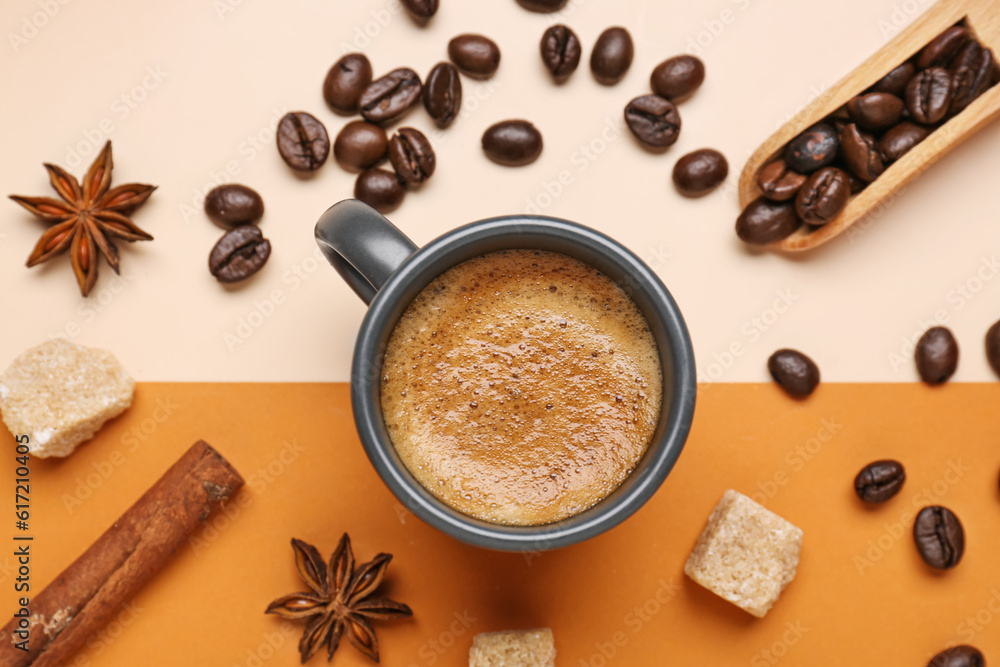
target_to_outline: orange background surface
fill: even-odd
[[[37,593],[96,538],[196,440],[202,437],[227,457],[248,481],[241,494],[188,543],[73,663],[82,666],[155,665],[276,666],[299,664],[296,646],[302,627],[262,613],[270,599],[303,587],[294,569],[290,537],[305,539],[328,556],[343,530],[350,532],[359,561],[384,551],[395,554],[383,591],[414,608],[414,619],[377,625],[384,665],[408,667],[465,666],[472,637],[479,632],[551,625],[561,667],[616,665],[788,664],[855,664],[924,665],[933,653],[950,644],[968,642],[980,647],[989,663],[1000,661],[1000,445],[1000,384],[954,384],[935,389],[916,384],[826,384],[805,402],[791,400],[770,384],[701,385],[692,437],[666,483],[646,506],[620,527],[580,545],[542,554],[504,554],[463,545],[422,523],[399,505],[369,465],[354,430],[346,384],[210,384],[140,383],[133,407],[67,459],[32,462],[32,589]],[[757,620],[683,577],[683,564],[710,511],[727,487],[749,494],[805,530],[804,546],[797,576],[765,619]],[[914,547],[908,518],[921,507],[936,502],[955,510],[966,528],[966,554],[957,569],[939,574],[922,563]],[[869,460],[895,457],[906,465],[908,480],[899,495],[881,507],[865,508],[853,494],[852,478]],[[14,612],[12,540],[0,560],[0,614]],[[4,430],[2,478],[13,493],[14,464],[12,438]],[[342,666],[371,664],[345,642],[333,659]]]

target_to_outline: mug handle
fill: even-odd
[[[417,250],[417,246],[387,219],[371,207],[356,199],[349,199],[337,203],[322,214],[315,227],[315,239],[325,257],[352,289],[366,304],[370,304],[376,293],[403,261]]]

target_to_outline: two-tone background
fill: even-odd
[[[560,665],[730,664],[923,663],[939,648],[967,640],[1000,661],[1000,572],[989,552],[1000,547],[998,389],[983,353],[982,336],[1000,316],[999,123],[948,155],[844,236],[811,256],[784,257],[746,249],[732,231],[738,209],[735,185],[745,159],[775,129],[929,8],[929,1],[661,0],[573,0],[556,15],[529,14],[512,0],[447,0],[427,27],[418,27],[395,0],[186,0],[154,4],[99,0],[7,0],[0,12],[1,192],[52,196],[41,162],[55,162],[81,176],[107,139],[114,143],[114,183],[147,182],[160,187],[132,219],[156,240],[121,246],[121,277],[104,264],[90,297],[81,299],[66,255],[29,270],[23,264],[45,225],[12,202],[0,203],[0,366],[50,335],[112,350],[140,383],[134,407],[66,461],[38,462],[33,470],[36,584],[43,586],[91,542],[198,437],[220,448],[249,481],[241,503],[160,573],[119,623],[81,655],[79,665],[153,664],[297,665],[297,632],[260,613],[269,600],[298,587],[287,540],[294,534],[330,552],[341,532],[350,531],[361,559],[392,551],[391,593],[415,608],[414,621],[379,626],[385,665],[462,665],[473,633],[546,624],[555,628]],[[702,389],[692,437],[673,474],[653,501],[625,525],[578,548],[527,556],[484,553],[440,536],[397,505],[367,464],[353,431],[346,388],[353,341],[365,308],[322,259],[312,238],[313,222],[326,207],[352,194],[354,177],[331,161],[309,178],[292,173],[276,154],[273,129],[286,111],[307,110],[325,123],[332,137],[348,120],[326,109],[320,90],[327,68],[346,51],[364,51],[378,75],[405,65],[425,75],[461,32],[479,32],[495,40],[503,53],[499,72],[487,82],[464,78],[464,110],[451,128],[439,132],[419,106],[399,123],[425,131],[438,154],[438,171],[389,218],[419,245],[467,221],[528,211],[582,222],[617,238],[655,268],[682,307],[692,335]],[[684,579],[680,568],[710,510],[726,488],[740,489],[805,529],[800,573],[766,619],[756,621]],[[266,200],[261,229],[274,247],[266,268],[242,286],[222,287],[207,271],[207,255],[222,232],[200,210],[204,193],[227,180],[250,185]],[[678,142],[664,155],[645,152],[623,126],[622,109],[631,98],[648,92],[648,73],[662,60],[685,51],[700,56],[708,72],[702,89],[678,106],[684,125]],[[966,525],[969,551],[959,568],[942,576],[929,574],[912,549],[907,513],[938,501],[954,509]],[[546,149],[530,167],[504,168],[487,161],[478,143],[487,126],[508,118],[528,118],[543,132]],[[934,323],[951,327],[962,351],[952,384],[933,390],[916,384],[912,343]],[[730,159],[730,178],[715,193],[692,201],[674,192],[669,172],[680,155],[703,146],[719,149]],[[819,364],[825,384],[806,402],[792,402],[767,383],[766,358],[779,347],[798,347]],[[859,506],[849,485],[860,466],[881,456],[903,460],[911,479],[898,498],[875,513]],[[596,84],[586,66],[597,34],[613,24],[630,30],[637,54],[627,77],[613,88]],[[553,85],[539,59],[538,39],[556,21],[571,26],[585,45],[581,67],[564,86]],[[15,608],[11,559],[0,556],[0,610]],[[346,644],[334,659],[339,665],[364,664]],[[13,461],[4,467],[13,494]]]

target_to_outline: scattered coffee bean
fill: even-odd
[[[519,166],[529,164],[535,161],[541,153],[543,148],[542,134],[529,122],[525,120],[507,120],[495,124],[485,131],[482,138],[482,147],[487,156],[496,163],[507,166]]]
[[[565,81],[578,67],[582,51],[581,44],[576,34],[568,27],[558,23],[546,30],[542,37],[540,44],[540,50],[543,63],[555,81],[560,82]]]
[[[785,150],[784,159],[790,169],[803,174],[807,174],[830,164],[836,159],[839,146],[839,140],[837,131],[833,126],[827,123],[819,123],[791,140]]]
[[[934,67],[947,67],[960,50],[971,38],[969,30],[962,26],[952,26],[945,30],[929,43],[919,52],[916,63],[918,68],[923,69]]]
[[[389,122],[398,118],[411,108],[421,98],[422,86],[419,75],[410,68],[398,68],[377,79],[367,86],[359,99],[360,114],[368,121],[380,124]]]
[[[497,71],[501,56],[500,51],[496,43],[484,36],[476,34],[463,34],[453,38],[448,45],[448,55],[452,62],[462,71],[473,78],[486,79],[492,76]]]
[[[964,530],[957,516],[947,508],[940,506],[929,506],[923,508],[916,517],[913,528],[913,533],[918,552],[924,561],[931,567],[943,570],[955,567],[961,560],[964,550]]]
[[[436,165],[436,158],[434,150],[425,135],[415,128],[404,127],[399,129],[389,142],[389,158],[398,176],[409,186],[418,186],[430,177],[434,172]]]
[[[881,503],[885,502],[897,494],[904,484],[906,477],[902,464],[894,460],[880,460],[871,463],[864,467],[857,475],[854,481],[854,486],[856,493],[861,500],[870,503]]]
[[[287,114],[280,120],[276,134],[277,147],[282,159],[293,169],[299,171],[315,171],[327,160],[330,148],[330,142],[325,126],[313,116],[305,112],[292,112]]]
[[[1000,375],[1000,320],[991,326],[986,335],[985,342],[986,353],[987,359],[994,372]]]
[[[251,276],[261,269],[268,260],[271,250],[270,242],[264,238],[258,226],[252,225],[244,225],[235,228],[225,234],[214,246],[209,257],[209,270],[220,282],[227,283],[239,282]]]
[[[607,85],[613,85],[623,78],[631,65],[634,55],[634,49],[631,37],[627,30],[621,27],[611,27],[602,32],[597,41],[592,52],[590,63],[591,70],[598,82]]]
[[[456,118],[460,110],[462,98],[462,86],[459,73],[455,66],[447,62],[439,62],[431,71],[423,88],[423,103],[425,108],[438,127],[444,128],[449,126]]]
[[[796,196],[795,205],[797,214],[804,222],[814,225],[823,225],[835,218],[846,207],[850,194],[850,186],[847,176],[842,170],[832,166],[823,168],[815,172],[809,177]]]
[[[787,164],[780,158],[765,165],[758,174],[757,180],[764,197],[774,201],[786,201],[794,198],[801,187],[806,181],[807,177],[788,168]]]
[[[910,122],[904,121],[887,131],[877,143],[877,148],[885,162],[891,163],[897,160],[919,143],[930,133],[927,128]]]
[[[768,369],[774,381],[792,397],[800,398],[808,396],[813,392],[820,381],[820,372],[815,363],[807,356],[800,352],[790,349],[780,349],[771,355],[768,361]]]
[[[961,645],[946,649],[934,656],[926,667],[985,667],[985,659],[982,653],[977,649],[971,646],[965,645]]]
[[[748,244],[757,245],[765,245],[777,242],[791,235],[800,226],[800,221],[795,211],[794,203],[789,201],[783,202],[777,202],[761,197],[751,202],[741,213],[736,222],[736,232],[739,238]]]
[[[996,64],[991,50],[983,47],[976,41],[969,41],[958,54],[952,66],[952,78],[953,98],[948,112],[954,114],[961,111],[990,86],[995,72]]]
[[[206,196],[204,202],[204,209],[209,218],[215,222],[225,227],[233,227],[257,222],[264,215],[264,204],[262,199],[256,191],[246,186],[239,184],[223,184],[212,189]]]
[[[951,331],[944,327],[937,326],[927,330],[919,340],[915,349],[915,360],[918,372],[923,381],[932,385],[940,384],[948,380],[954,373],[957,367],[959,352],[957,343]]]
[[[561,9],[569,0],[517,0],[518,4],[531,11],[543,13],[551,13]]]
[[[679,159],[673,168],[672,177],[677,189],[687,196],[699,196],[707,193],[726,180],[729,168],[727,160],[719,151],[712,149],[700,149],[687,154]]]
[[[388,145],[388,140],[385,130],[379,126],[362,120],[356,120],[346,124],[339,132],[335,140],[333,149],[335,159],[341,167],[350,171],[362,171],[378,164],[385,158]]]
[[[640,141],[648,146],[656,148],[666,148],[676,142],[681,128],[681,118],[674,103],[667,99],[658,95],[643,95],[629,102],[624,111],[625,121],[630,130]]]
[[[904,104],[901,98],[889,93],[877,92],[873,92],[853,97],[846,105],[847,110],[851,118],[860,128],[870,131],[877,131],[885,129],[897,123],[904,109]]]
[[[690,95],[702,85],[705,77],[705,70],[703,62],[697,57],[689,55],[680,55],[668,59],[655,67],[650,78],[650,85],[654,93],[672,100],[677,101]]]
[[[402,4],[409,14],[419,22],[422,23],[433,17],[438,10],[439,6],[439,0],[402,0]]]
[[[884,170],[883,158],[876,146],[875,138],[866,132],[860,131],[855,123],[846,125],[840,136],[841,152],[844,160],[852,173],[864,181],[869,182],[878,177]]]
[[[330,108],[339,113],[346,114],[352,114],[357,112],[359,99],[363,91],[372,81],[372,69],[368,58],[360,53],[351,53],[345,55],[332,66],[326,76],[323,86],[323,96]]]
[[[937,123],[944,117],[950,106],[952,98],[952,78],[948,71],[939,67],[933,67],[916,73],[909,83],[905,92],[907,110],[916,121],[925,124]]]
[[[354,197],[382,213],[390,212],[399,206],[405,195],[405,189],[396,174],[383,169],[370,169],[358,175],[355,185]]]
[[[915,72],[915,68],[912,62],[907,61],[892,70],[872,86],[871,91],[888,93],[902,98],[907,84]]]

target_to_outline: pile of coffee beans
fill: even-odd
[[[375,80],[370,60],[362,53],[349,53],[340,58],[328,71],[322,86],[323,97],[333,111],[341,115],[361,114],[362,119],[350,121],[340,129],[333,143],[334,160],[345,170],[358,173],[354,196],[384,213],[400,205],[407,190],[419,186],[433,173],[437,160],[428,139],[416,128],[401,128],[391,139],[384,128],[409,112],[418,102],[423,101],[434,119],[442,127],[453,121],[461,101],[461,86],[453,67],[444,63],[431,71],[432,87],[425,90],[418,74],[408,67],[396,68]],[[298,171],[313,172],[324,164],[330,151],[330,140],[324,124],[310,114],[300,111],[287,114],[279,123],[277,141],[279,154],[290,167]],[[403,5],[417,21],[430,19],[438,9],[437,0],[409,0]],[[389,157],[394,171],[378,168]]]
[[[760,245],[775,243],[794,233],[804,223],[810,230],[832,221],[847,205],[848,201],[945,122],[1000,80],[1000,69],[991,50],[980,44],[967,26],[960,23],[945,30],[921,50],[821,122],[791,140],[777,156],[760,170],[756,178],[762,196],[748,204],[737,220],[736,233],[746,243]]]
[[[205,214],[214,222],[228,230],[213,247],[209,257],[209,271],[219,282],[230,283],[242,281],[258,272],[268,260],[271,250],[270,242],[265,239],[256,224],[264,215],[264,203],[259,194],[249,187],[239,184],[224,184],[216,187],[207,194],[204,203]]]
[[[334,160],[344,169],[358,173],[353,196],[385,214],[400,205],[407,191],[418,187],[433,173],[437,157],[428,139],[418,130],[409,126],[390,138],[384,129],[407,114],[420,101],[438,128],[448,128],[458,117],[462,102],[462,74],[477,79],[488,79],[497,72],[502,58],[499,46],[485,35],[466,33],[453,37],[447,44],[448,61],[438,62],[423,81],[414,69],[399,67],[376,79],[369,59],[362,53],[349,53],[340,58],[327,72],[321,91],[330,109],[341,115],[361,114],[362,120],[351,121],[339,131],[333,143]],[[650,75],[651,94],[639,96],[627,104],[624,113],[627,126],[643,145],[653,150],[664,150],[677,141],[682,123],[675,102],[689,96],[704,82],[705,65],[695,56],[680,55],[660,63]],[[279,154],[294,171],[313,172],[324,164],[330,152],[330,138],[322,122],[307,112],[295,111],[280,120],[277,136]],[[494,124],[483,133],[481,142],[485,157],[502,166],[523,166],[536,161],[545,146],[541,132],[527,119],[509,119]],[[706,147],[685,155],[675,165],[672,178],[678,191],[687,196],[706,195],[729,176],[728,162],[720,152]],[[626,75],[634,59],[635,47],[627,28],[612,25],[600,34],[590,55],[590,68],[595,80],[604,85],[615,85]],[[541,60],[555,83],[564,83],[577,69],[584,53],[579,37],[567,25],[555,24],[543,33],[539,46]],[[439,10],[439,0],[403,0],[402,5],[418,24],[425,25]],[[536,12],[553,12],[563,7],[567,0],[516,0],[526,9]],[[393,172],[379,167],[389,157]]]

